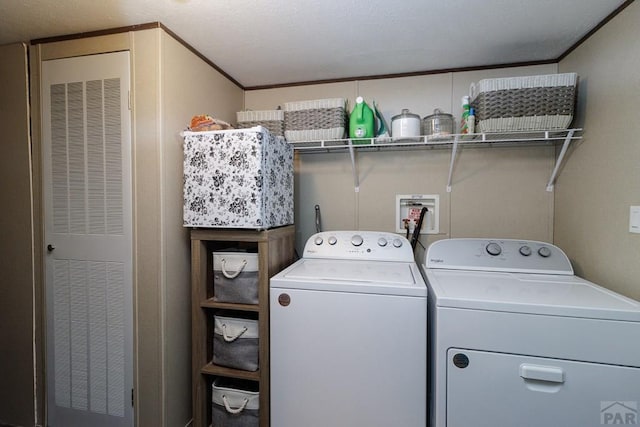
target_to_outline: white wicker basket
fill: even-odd
[[[563,74],[554,74],[504,78],[484,79],[477,83],[471,83],[470,94],[472,100],[481,92],[516,89],[559,86],[575,86],[578,78],[577,73],[565,73]]]
[[[340,139],[344,137],[346,125],[346,100],[343,98],[332,98],[330,99],[323,99],[293,102],[288,102],[284,104],[285,120],[285,138],[289,141],[301,141],[331,139]]]
[[[277,136],[284,136],[284,110],[265,110],[253,111],[247,110],[247,111],[236,112],[238,128],[251,128],[257,126],[262,126],[269,130],[273,134]]]
[[[475,109],[478,128],[481,132],[491,132],[566,129],[572,121],[575,102],[576,87],[578,78],[577,73],[564,73],[532,76],[489,79],[482,80],[476,84],[472,83],[470,88],[471,104]]]

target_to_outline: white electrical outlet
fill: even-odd
[[[629,232],[634,233],[640,233],[640,206],[632,206],[631,205],[630,210]]]
[[[427,212],[424,215],[420,234],[439,234],[439,195],[411,194],[405,194],[403,195],[396,195],[396,232],[401,233],[406,233],[405,222],[409,227],[410,233],[413,233],[414,229],[417,224],[422,208],[427,208]]]

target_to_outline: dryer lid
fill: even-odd
[[[438,307],[448,307],[522,313],[618,320],[640,321],[640,303],[576,276],[545,274],[529,274],[502,272],[483,272],[448,270],[427,269],[426,273],[431,295]]]

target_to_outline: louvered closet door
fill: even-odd
[[[131,402],[133,373],[132,232],[130,113],[128,105],[130,72],[128,51],[43,62],[42,80],[43,128],[43,159],[45,208],[47,356],[47,409],[48,427],[116,427],[133,425],[133,410]]]

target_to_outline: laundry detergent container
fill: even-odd
[[[275,136],[262,126],[247,129],[199,132],[183,132],[184,142],[183,225],[187,227],[265,229],[292,224],[294,220],[293,183],[293,148],[281,137]]]

